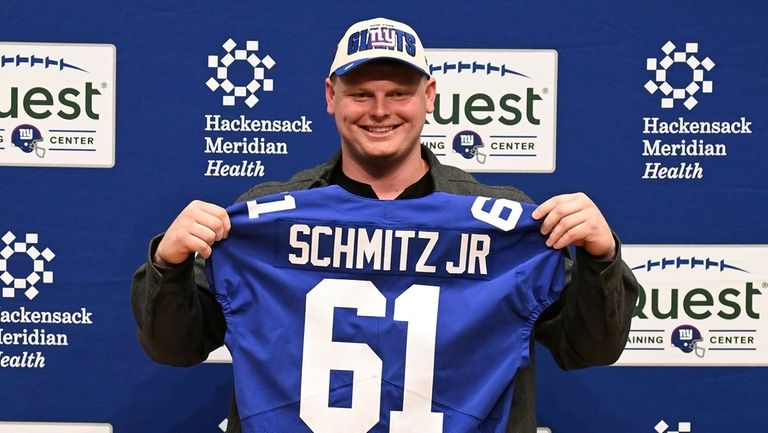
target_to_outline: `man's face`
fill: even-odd
[[[346,158],[350,158],[363,167],[373,168],[395,164],[415,155],[420,158],[419,142],[426,114],[433,111],[436,88],[434,78],[428,79],[411,67],[395,62],[380,62],[374,61],[365,64],[342,76],[326,80],[327,113],[334,115],[341,139],[342,151]]]

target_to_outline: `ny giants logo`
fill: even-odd
[[[386,49],[404,52],[413,57],[416,55],[415,36],[407,32],[398,29],[381,27],[376,27],[354,33],[349,37],[347,47],[347,54],[353,54],[362,51],[374,49]]]

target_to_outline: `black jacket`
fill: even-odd
[[[577,247],[575,260],[566,260],[566,287],[560,298],[539,317],[534,328],[534,338],[547,347],[561,368],[572,369],[611,364],[618,359],[626,343],[639,286],[620,254],[620,242],[616,239],[617,253],[613,261],[600,261]],[[203,362],[210,352],[223,345],[226,327],[222,310],[209,289],[203,270],[205,261],[191,259],[169,270],[159,270],[151,261],[162,234],[150,242],[147,260],[135,273],[132,284],[131,302],[141,345],[155,362],[177,366],[190,366]],[[504,186],[490,186],[479,183],[469,174],[457,168],[441,164],[429,150],[422,148],[423,154],[430,164],[435,190],[458,194],[479,195],[530,203],[530,198],[515,188]],[[534,375],[535,369],[534,347],[531,343],[531,366],[517,373],[509,423],[507,433],[532,433],[536,432]],[[238,202],[269,194],[328,185],[334,168],[340,162],[339,152],[332,159],[316,167],[299,172],[286,182],[267,182],[255,186],[239,197]],[[230,412],[227,433],[240,433],[241,429],[234,400]]]

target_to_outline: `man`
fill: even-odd
[[[255,186],[237,200],[243,201],[267,194],[315,188],[335,184],[356,195],[384,200],[424,197],[436,191],[530,202],[528,196],[513,188],[482,185],[464,171],[441,164],[429,150],[419,145],[426,114],[434,110],[436,82],[429,74],[423,48],[414,30],[402,23],[380,18],[353,24],[341,40],[325,84],[327,110],[335,119],[341,140],[340,151],[327,163],[298,173],[286,182],[271,182]],[[639,286],[620,256],[620,245],[596,205],[583,193],[559,195],[545,201],[533,212],[533,218],[541,220],[541,232],[547,236],[546,244],[559,250],[571,244],[576,245],[576,260],[567,263],[565,288],[559,300],[541,315],[534,326],[534,337],[548,348],[564,370],[613,363],[620,355],[626,341]],[[183,367],[203,362],[211,351],[222,345],[226,329],[225,316],[210,290],[202,269],[214,243],[226,238],[231,226],[225,208],[195,200],[179,213],[165,233],[151,241],[147,263],[136,272],[132,287],[132,304],[142,346],[154,361]],[[508,432],[535,432],[535,405],[534,363],[516,374]],[[397,39],[394,50],[375,44],[380,35],[392,35]],[[234,404],[229,419],[228,432],[241,432]]]

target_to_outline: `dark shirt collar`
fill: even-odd
[[[340,186],[349,192],[362,197],[378,199],[377,195],[369,184],[363,183],[350,178],[344,174],[341,168],[341,161],[334,168],[329,180],[331,184],[335,184]],[[431,174],[431,170],[428,170],[420,179],[405,189],[396,199],[410,199],[423,197],[430,194],[435,191],[434,183]]]

